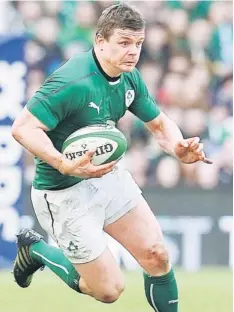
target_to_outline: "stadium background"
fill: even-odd
[[[165,238],[174,264],[179,268],[178,275],[181,288],[181,299],[182,311],[231,312],[231,304],[232,230],[233,144],[232,139],[233,107],[233,80],[232,76],[233,56],[233,13],[232,2],[224,1],[137,1],[131,2],[145,15],[147,24],[146,37],[138,67],[150,91],[162,108],[180,127],[185,137],[201,136],[207,156],[214,160],[214,165],[210,166],[201,163],[190,165],[183,165],[161,151],[144,127],[133,115],[127,113],[118,126],[127,136],[129,143],[129,149],[124,162],[142,188],[165,233]],[[96,21],[103,9],[117,1],[9,1],[0,3],[0,265],[0,269],[7,269],[0,273],[0,311],[14,311],[17,307],[17,311],[37,311],[33,304],[34,300],[38,300],[37,291],[43,292],[45,296],[50,288],[54,288],[56,294],[66,294],[63,301],[59,301],[59,295],[51,295],[38,305],[38,310],[45,312],[55,309],[55,302],[51,298],[56,298],[58,312],[63,311],[70,305],[70,309],[82,307],[81,311],[128,311],[145,312],[150,311],[141,292],[140,275],[137,264],[125,250],[111,240],[110,246],[118,262],[131,273],[127,273],[129,289],[121,302],[107,308],[92,301],[81,298],[70,292],[56,279],[48,273],[38,274],[37,281],[25,294],[13,284],[9,271],[16,252],[15,243],[15,234],[20,228],[28,226],[41,231],[32,211],[29,193],[34,169],[32,156],[24,151],[11,137],[10,126],[21,109],[49,74],[75,53],[91,48]],[[11,301],[9,294],[13,294],[17,299],[15,303]],[[28,299],[30,293],[29,306],[25,308],[24,300]]]

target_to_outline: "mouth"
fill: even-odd
[[[126,62],[123,63],[123,64],[128,66],[132,66],[136,65],[136,62],[130,61]]]

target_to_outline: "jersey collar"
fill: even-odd
[[[101,73],[108,81],[110,85],[114,85],[119,83],[120,81],[120,77],[122,76],[115,77],[111,77],[105,73],[100,64],[95,53],[94,48],[92,50],[92,54],[95,62],[98,68]]]

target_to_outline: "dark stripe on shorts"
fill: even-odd
[[[52,223],[51,224],[54,236],[55,236],[54,225],[54,220],[52,212],[50,208],[50,205],[48,201],[47,200],[47,194],[44,194],[44,198],[46,202],[48,210],[50,214]]]

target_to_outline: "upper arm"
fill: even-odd
[[[18,131],[16,130],[22,127],[26,127],[30,129],[40,128],[41,129],[44,131],[48,131],[50,129],[39,120],[25,107],[20,114],[16,119],[14,122],[12,126],[12,132],[13,134]]]
[[[170,121],[169,117],[168,117],[161,111],[159,115],[157,117],[150,121],[145,123],[147,127],[152,133],[156,133],[158,131],[162,131],[164,128],[165,124],[169,121]]]
[[[55,75],[43,84],[39,90],[35,94],[26,104],[28,111],[33,115],[43,124],[49,129],[52,130],[63,120],[71,113],[71,107],[73,92],[74,87],[72,83],[65,82],[62,78]]]
[[[150,94],[147,88],[138,71],[136,71],[135,79],[136,89],[136,96],[132,104],[130,105],[129,110],[141,120],[144,122],[148,122],[156,118],[160,113],[160,109],[154,99]]]

